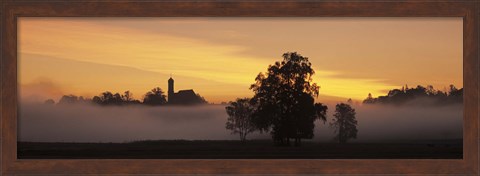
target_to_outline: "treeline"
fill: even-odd
[[[429,85],[425,87],[419,85],[414,88],[408,88],[408,84],[399,89],[394,89],[389,91],[387,95],[375,98],[369,93],[367,98],[362,102],[365,104],[388,104],[401,105],[406,104],[415,100],[423,99],[431,101],[429,103],[423,102],[423,105],[446,105],[458,103],[463,103],[463,88],[459,89],[452,85],[449,86],[449,90],[445,90],[443,91],[435,89],[433,86]]]
[[[115,105],[113,106],[132,105],[142,105],[157,106],[168,105],[167,97],[162,89],[158,87],[156,87],[146,93],[143,97],[142,101],[133,98],[133,94],[129,91],[125,91],[123,94],[117,93],[113,93],[109,91],[106,91],[92,98],[84,98],[83,96],[69,95],[65,95],[61,97],[57,104],[68,104],[87,103],[105,106],[110,106]],[[198,99],[203,100],[197,103],[202,104],[207,103],[204,98],[197,94]],[[45,104],[55,104],[55,102],[52,98],[45,101]]]
[[[249,87],[254,93],[253,98],[240,98],[235,101],[229,103],[226,107],[226,111],[229,116],[225,126],[235,134],[240,134],[240,141],[245,141],[247,134],[255,131],[266,132],[270,133],[275,144],[280,145],[290,145],[292,140],[295,146],[299,146],[302,139],[312,139],[314,135],[315,121],[320,120],[325,123],[327,120],[327,113],[328,107],[321,103],[315,103],[313,98],[318,96],[320,87],[315,83],[311,82],[314,72],[308,59],[294,52],[283,54],[283,61],[276,62],[268,67],[267,72],[258,74],[255,80],[256,82]],[[355,110],[348,104],[341,103],[336,105],[335,113],[330,126],[335,129],[336,136],[335,139],[342,144],[357,136],[357,122],[355,116]]]

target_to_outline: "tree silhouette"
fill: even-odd
[[[386,96],[380,96],[377,98],[373,98],[371,94],[368,94],[368,97],[362,102],[365,104],[385,104],[402,105],[412,101],[413,100],[421,98],[430,100],[431,103],[422,102],[422,105],[446,105],[454,103],[463,103],[463,89],[458,89],[454,86],[450,84],[450,89],[447,93],[447,91],[436,90],[431,84],[425,87],[419,85],[415,88],[410,88],[406,85],[400,89],[396,89],[390,90]]]
[[[363,102],[365,104],[371,104],[375,103],[375,99],[373,98],[371,93],[369,93],[367,97]],[[404,88],[403,90],[405,90]]]
[[[336,110],[334,115],[333,122],[330,123],[330,126],[334,128],[336,134],[335,139],[336,139],[341,143],[345,143],[351,138],[356,139],[358,130],[357,131],[356,125],[357,127],[357,121],[355,117],[356,113],[354,109],[349,105],[344,103],[341,103],[336,105]]]
[[[255,94],[252,100],[257,107],[253,114],[253,120],[260,131],[270,131],[275,143],[281,145],[290,145],[290,138],[295,138],[295,145],[300,145],[300,138],[313,138],[314,120],[321,119],[314,103],[314,97],[318,96],[319,88],[316,83],[312,83],[312,77],[315,73],[307,57],[304,57],[294,52],[283,53],[283,61],[275,63],[269,66],[266,73],[259,73],[254,84],[252,84],[250,88]]]
[[[315,105],[316,116],[325,123],[327,119],[326,113],[327,113],[328,108],[327,106],[322,104],[323,103],[315,103],[314,107]]]
[[[226,129],[231,130],[233,135],[234,134],[239,134],[240,136],[240,140],[245,142],[247,134],[252,132],[256,130],[255,125],[252,120],[252,114],[254,109],[253,104],[252,105],[249,98],[244,98],[242,99],[238,99],[234,102],[230,102],[228,106],[225,107],[226,111],[229,116],[226,123]]]
[[[103,103],[100,97],[99,96],[95,96],[92,98],[92,102],[96,104],[102,105]]]
[[[162,90],[161,88],[157,87],[155,88],[154,88],[150,91],[146,93],[143,102],[144,104],[149,105],[155,106],[156,105],[163,105],[167,103],[166,96]]]
[[[347,103],[351,105],[352,103],[353,105],[353,101],[350,97],[347,101]]]
[[[70,94],[71,95],[66,95],[62,96],[58,103],[59,104],[73,104],[78,102],[78,97],[74,95]]]
[[[131,92],[127,90],[127,91],[124,92],[124,95],[122,95],[122,99],[127,102],[133,101],[132,95],[133,96]]]
[[[121,95],[118,93],[113,94],[113,93],[109,91],[105,91],[98,96],[94,96],[92,100],[95,103],[102,105],[123,105],[124,103],[124,102]]]
[[[121,95],[123,102],[123,104],[130,104],[128,105],[135,104],[140,104],[142,103],[138,100],[136,100],[133,98],[133,94],[128,90],[126,91],[125,91],[123,95]]]
[[[448,93],[448,97],[450,97],[450,101],[452,102],[456,102],[459,103],[463,102],[463,88],[459,89],[457,89],[454,85],[450,85],[450,89]]]
[[[51,105],[55,104],[55,101],[52,99],[48,99],[43,103],[46,104]]]
[[[91,101],[96,104],[103,105],[120,105],[135,104],[139,104],[141,103],[137,100],[133,99],[132,94],[130,91],[125,91],[123,95],[122,95],[118,93],[113,93],[109,91],[105,91],[98,96],[94,96]],[[88,99],[84,100],[87,101],[87,100]]]

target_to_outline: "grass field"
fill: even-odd
[[[255,140],[242,143],[239,141],[209,141],[161,140],[156,141],[143,141],[123,143],[57,143],[35,142],[18,142],[18,158],[21,159],[434,159],[438,158],[447,159],[462,159],[462,140],[434,141],[413,142],[405,143],[400,142],[390,143],[354,143],[340,144],[334,143],[302,142],[302,146],[297,147],[291,146],[274,146],[270,140]]]

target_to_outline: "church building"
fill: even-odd
[[[174,81],[171,76],[169,80],[168,78],[168,104],[175,105],[187,105],[202,104],[207,102],[201,97],[194,92],[193,89],[181,90],[180,90],[176,93],[175,94],[174,87]]]

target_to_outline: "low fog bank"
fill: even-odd
[[[104,107],[93,105],[51,105],[23,103],[19,110],[19,141],[46,142],[127,142],[141,140],[170,140],[174,139],[197,140],[239,140],[238,135],[234,135],[225,129],[227,117],[224,105],[210,105],[187,107],[159,107],[137,106]],[[351,142],[388,142],[397,141],[462,139],[463,106],[457,105],[434,107],[389,106],[381,105],[353,105],[357,112],[358,128],[358,139]],[[329,106],[327,124],[317,121],[316,124],[314,141],[329,142],[334,138],[333,129],[329,127],[334,111],[335,106]],[[254,133],[248,135],[246,139],[270,139],[269,134]]]
[[[463,139],[463,104],[451,104],[453,105],[435,106],[405,106],[383,105],[353,105],[356,111],[356,118],[358,122],[358,130],[357,139],[351,140],[351,142],[400,142],[405,141],[410,142],[415,141],[440,140]],[[333,117],[334,110],[334,106],[329,106],[327,125],[317,122],[317,127],[315,131],[315,138],[321,141],[332,141],[333,131],[328,125]]]
[[[19,141],[26,141],[67,142],[127,142],[141,140],[158,140],[163,139],[168,140],[175,139],[198,140],[236,140],[239,136],[230,134],[230,132],[225,130],[225,125],[227,117],[223,106],[217,105],[185,107],[161,107],[139,106],[113,106],[105,107],[93,105],[38,105],[28,104],[22,106],[20,110],[19,133]],[[252,137],[257,136],[253,133]]]

